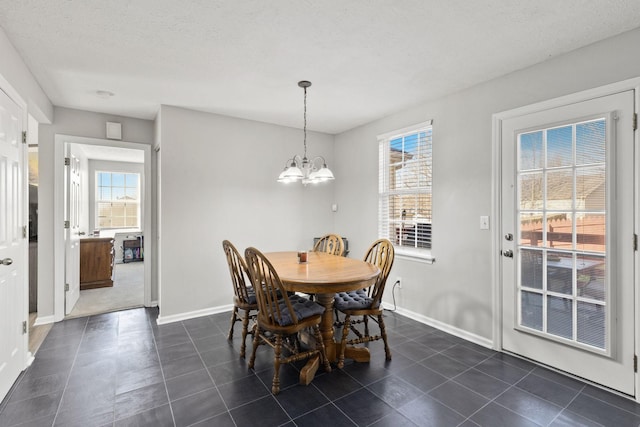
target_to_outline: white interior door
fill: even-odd
[[[634,92],[628,91],[508,119],[502,122],[501,196],[502,200],[502,266],[503,348],[559,369],[630,395],[635,395],[634,352],[634,163],[633,132]]]
[[[26,242],[22,232],[23,218],[23,181],[24,149],[21,142],[23,127],[22,110],[0,89],[0,400],[2,400],[22,370],[25,366],[26,344],[23,331],[23,322],[26,318],[25,296]]]
[[[80,161],[73,148],[73,144],[65,144],[65,216],[68,226],[65,222],[65,243],[66,245],[65,256],[66,263],[65,268],[65,314],[70,314],[78,300],[80,295],[80,216],[81,184]]]

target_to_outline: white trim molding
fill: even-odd
[[[50,324],[55,322],[55,319],[53,315],[49,315],[51,316],[41,316],[37,317],[34,323],[34,326],[38,326]]]
[[[469,332],[464,330],[442,322],[414,312],[397,307],[396,312],[404,316],[440,330],[465,340],[490,349],[494,349],[492,340]]]
[[[233,303],[228,305],[220,306],[188,312],[173,315],[165,316],[159,316],[156,321],[157,325],[162,325],[196,318],[220,313],[229,312],[233,309]]]

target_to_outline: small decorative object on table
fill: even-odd
[[[298,254],[298,262],[301,263],[306,263],[307,261],[307,251],[299,251]]]

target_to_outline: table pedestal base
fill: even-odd
[[[340,343],[334,340],[334,318],[333,314],[334,294],[316,294],[316,301],[325,308],[320,326],[321,333],[325,347],[326,356],[330,363],[334,364],[338,362]],[[311,382],[319,366],[319,358],[315,357],[310,359],[300,372],[300,384],[307,385]],[[351,359],[357,362],[370,362],[370,353],[368,348],[347,346],[345,350],[345,358]],[[306,336],[301,341],[310,347],[315,346],[315,340],[311,334],[305,334]]]
[[[352,359],[356,362],[370,362],[370,353],[368,348],[364,347],[354,347],[348,346],[345,350],[345,359]]]
[[[320,326],[321,332],[325,346],[327,357],[331,363],[336,363],[339,355],[340,341],[336,342],[334,338],[334,311],[333,307],[335,294],[316,294],[317,302],[325,308]],[[348,346],[345,350],[345,357],[355,360],[357,362],[369,362],[370,356],[368,348],[364,347],[354,347]]]
[[[320,363],[320,355],[315,355],[309,359],[306,365],[301,369],[300,374],[300,381],[299,381],[301,385],[309,385],[314,377],[319,367]]]

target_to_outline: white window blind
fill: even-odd
[[[136,173],[122,173],[98,171],[96,174],[96,204],[97,228],[103,229],[112,228],[140,228],[140,184],[140,175]]]
[[[391,240],[399,254],[407,254],[428,257],[432,244],[432,121],[378,136],[379,144],[379,236]]]

